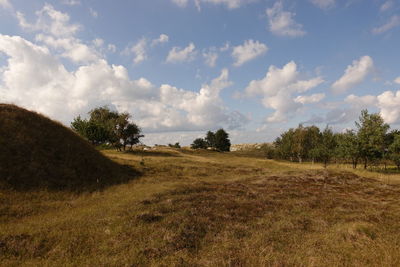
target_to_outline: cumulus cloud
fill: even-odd
[[[155,46],[159,44],[166,43],[169,41],[169,36],[165,34],[161,34],[159,37],[159,38],[153,40],[152,42],[152,46]]]
[[[324,93],[317,93],[319,94],[314,94],[307,96],[297,96],[294,100],[294,102],[304,104],[318,103],[319,102],[326,97]]]
[[[280,36],[284,36],[295,37],[303,36],[307,33],[303,29],[303,25],[297,23],[294,19],[295,13],[289,12],[283,10],[283,5],[282,1],[276,1],[272,8],[268,8],[266,11],[269,23],[269,29],[272,33]]]
[[[216,62],[218,58],[218,53],[217,53],[215,48],[212,48],[205,52],[203,52],[203,57],[205,61],[205,64],[209,66],[210,67],[214,67],[216,66]]]
[[[335,1],[337,0],[310,0],[311,3],[320,8],[326,10],[331,8],[335,6]]]
[[[368,108],[375,107],[379,108],[380,113],[385,122],[390,124],[395,123],[400,123],[400,91],[395,92],[391,91],[386,91],[376,96],[370,95],[360,96],[350,95],[346,97],[345,101],[358,110]]]
[[[276,110],[273,114],[267,118],[267,122],[282,122],[286,120],[288,116],[291,116],[305,104],[319,102],[316,100],[322,100],[322,95],[302,96],[292,97],[301,93],[304,93],[324,82],[324,81],[321,77],[317,77],[307,80],[301,80],[299,72],[297,70],[297,66],[295,62],[291,61],[281,68],[270,66],[264,78],[260,80],[254,80],[250,82],[245,91],[247,95],[252,96],[262,95],[262,104],[267,108],[270,108]]]
[[[400,76],[398,77],[393,81],[397,84],[400,84]]]
[[[34,30],[40,32],[35,36],[36,44],[19,36],[0,35],[0,53],[5,55],[6,64],[0,67],[0,102],[13,103],[42,113],[68,125],[74,117],[80,114],[84,116],[90,110],[95,107],[107,105],[120,111],[127,111],[134,115],[134,119],[146,132],[199,130],[203,131],[220,127],[231,129],[240,127],[248,122],[248,118],[238,112],[227,109],[220,97],[221,91],[232,84],[229,80],[229,73],[227,69],[223,69],[220,75],[209,83],[202,86],[199,91],[179,89],[171,85],[165,84],[157,87],[144,77],[136,80],[130,79],[127,68],[119,65],[110,65],[97,50],[104,46],[104,42],[100,39],[96,39],[81,49],[83,51],[87,48],[87,53],[82,53],[75,47],[78,43],[84,45],[81,40],[74,36],[74,31],[60,36],[53,34],[51,30],[52,26],[60,17],[67,18],[67,14],[62,13],[53,9],[57,16],[48,20],[49,25],[45,25],[40,19],[42,11],[37,13],[39,23],[34,23]],[[75,57],[80,60],[80,64],[66,67],[59,57],[67,56],[71,59]],[[62,26],[68,29],[72,25],[64,18]],[[85,54],[94,56],[85,61],[81,60]],[[111,50],[116,48],[109,45]]]
[[[110,105],[121,111],[127,111],[133,114],[136,122],[147,131],[176,130],[203,130],[221,127],[233,128],[246,123],[247,118],[239,113],[230,111],[225,107],[219,93],[225,88],[231,85],[228,70],[222,70],[221,75],[202,87],[198,92],[180,89],[168,84],[157,87],[145,78],[134,80],[130,79],[126,68],[122,66],[110,65],[103,58],[69,72],[47,46],[35,44],[17,36],[0,35],[0,51],[8,56],[7,65],[1,69],[0,98],[2,102],[14,103],[40,112],[67,124],[78,114],[84,115],[92,108],[103,105]]]
[[[17,11],[17,18],[21,27],[27,30],[36,31],[40,31],[44,33],[59,37],[69,37],[75,35],[82,27],[78,24],[70,24],[70,17],[68,14],[55,10],[51,4],[45,4],[43,8],[36,12],[37,17],[37,21],[34,23],[30,23],[26,21],[25,16],[21,13]]]
[[[134,55],[133,62],[136,64],[138,64],[142,62],[147,59],[147,53],[146,49],[147,45],[147,41],[145,38],[141,38],[135,45],[134,44],[130,50]]]
[[[345,98],[345,102],[350,104],[354,107],[355,107],[359,110],[370,107],[375,106],[377,102],[377,97],[372,95],[358,96],[351,94]]]
[[[391,91],[386,91],[381,94],[377,96],[378,102],[377,106],[380,108],[380,113],[382,117],[385,121],[386,122],[390,124],[393,123],[400,123],[400,91],[395,92],[395,93]]]
[[[393,15],[389,20],[388,22],[378,27],[373,28],[372,31],[373,34],[381,34],[386,32],[400,25],[400,16],[396,15]]]
[[[332,88],[335,93],[342,93],[364,81],[368,74],[372,72],[374,68],[374,62],[370,56],[363,56],[358,60],[354,60],[351,65],[347,67],[343,76],[332,85]]]
[[[260,41],[254,41],[250,39],[251,40],[246,40],[243,45],[238,45],[240,46],[233,47],[232,56],[234,58],[235,62],[234,61],[234,66],[239,66],[264,54],[268,51],[268,47],[264,44],[259,42]]]
[[[179,47],[174,47],[170,50],[166,60],[167,63],[172,63],[187,62],[192,61],[195,57],[197,53],[195,49],[195,45],[191,42],[188,46],[182,49]]]

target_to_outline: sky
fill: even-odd
[[[336,131],[352,128],[362,109],[379,113],[392,128],[398,128],[400,123],[400,0],[121,0],[117,1],[97,0],[64,0],[52,1],[0,0],[0,103],[12,103],[43,114],[68,126],[77,115],[85,117],[91,109],[105,105],[120,112],[130,112],[133,121],[141,127],[145,137],[142,142],[149,145],[179,142],[186,146],[196,138],[204,136],[206,131],[224,128],[230,135],[232,143],[271,142],[284,131],[300,124],[332,127]]]

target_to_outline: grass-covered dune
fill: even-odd
[[[278,162],[236,153],[224,153],[201,151],[163,149],[159,151],[140,151],[127,153],[104,151],[106,156],[119,164],[129,165],[141,172],[143,176],[123,184],[107,187],[102,191],[77,193],[39,190],[30,192],[0,191],[0,263],[5,266],[400,266],[400,185],[388,184],[335,168],[325,170],[319,165],[294,164]]]
[[[87,142],[66,127],[41,115],[13,105],[0,104],[0,185],[3,189],[30,190],[37,188],[72,190],[77,191],[98,189],[107,185],[125,181],[130,178],[132,172],[102,155]]]

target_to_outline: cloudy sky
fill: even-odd
[[[361,109],[367,108],[372,112],[379,112],[394,129],[400,124],[400,0],[141,0],[98,1],[92,0],[64,0],[52,1],[0,0],[0,102],[13,103],[44,114],[67,125],[78,115],[85,116],[91,108],[106,105],[115,110],[131,112],[135,122],[143,128],[146,144],[177,142],[187,145],[195,138],[204,135],[205,131],[223,127],[230,133],[233,143],[262,142],[271,141],[283,131],[300,123],[324,127],[328,124],[337,131],[353,127]]]

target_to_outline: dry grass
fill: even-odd
[[[52,190],[66,189],[74,191],[97,190],[111,184],[124,182],[138,175],[129,167],[124,167],[103,156],[88,143],[66,127],[39,114],[12,105],[0,104],[0,188],[7,189],[12,188],[16,190],[23,191],[41,188],[46,188]]]
[[[117,163],[131,166],[141,172],[142,176],[125,184],[111,186],[100,192],[75,193],[38,191],[28,193],[0,190],[0,262],[5,266],[241,266],[400,266],[400,187],[361,177],[351,172],[331,169],[324,170],[318,165],[302,165],[279,162],[232,153],[165,149],[160,151],[134,153],[102,152]]]

